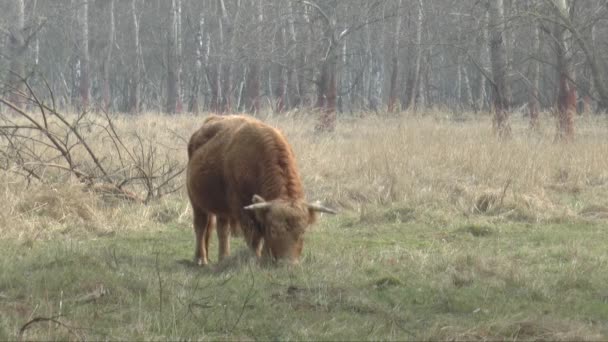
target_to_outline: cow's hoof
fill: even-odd
[[[206,266],[208,263],[208,261],[200,258],[194,258],[194,263],[199,266]]]

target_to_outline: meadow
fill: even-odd
[[[323,215],[308,233],[300,265],[259,265],[239,237],[232,239],[233,256],[217,263],[217,238],[212,238],[211,266],[202,268],[191,265],[194,243],[189,204],[184,188],[143,205],[86,191],[75,177],[62,176],[57,168],[47,170],[50,183],[28,182],[8,169],[0,174],[0,340],[177,340],[604,340],[608,339],[608,123],[603,116],[577,116],[576,139],[570,143],[553,143],[554,120],[545,113],[540,132],[530,132],[525,117],[513,116],[513,139],[500,142],[493,136],[490,116],[433,111],[395,116],[372,114],[340,117],[335,133],[314,134],[314,120],[305,112],[260,118],[282,130],[294,148],[307,197],[339,210],[338,216]],[[115,117],[114,124],[128,146],[137,142],[126,137],[138,135],[158,145],[157,160],[186,165],[186,141],[203,120],[203,116],[149,114]],[[88,137],[109,163],[112,151],[92,127]],[[183,173],[175,182],[184,182]]]

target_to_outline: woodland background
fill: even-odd
[[[146,111],[171,113],[188,112],[258,112],[262,107],[278,112],[315,107],[320,113],[318,129],[333,130],[336,112],[346,114],[365,111],[397,112],[402,110],[439,107],[457,111],[493,111],[495,131],[501,136],[510,136],[509,113],[515,111],[530,115],[532,127],[537,125],[539,110],[552,110],[558,119],[557,139],[570,138],[574,131],[573,115],[577,111],[605,111],[608,106],[608,86],[606,82],[608,6],[604,0],[491,0],[487,1],[467,0],[318,1],[294,0],[228,0],[200,1],[178,0],[74,0],[64,1],[13,0],[0,2],[0,27],[2,35],[0,65],[5,83],[1,91],[16,105],[27,105],[24,79],[41,98],[53,97],[55,107],[80,110],[84,107],[131,114]]]
[[[608,122],[604,114],[608,106],[608,1],[602,0],[37,0],[0,0],[0,301],[0,340],[566,340],[608,340]],[[192,263],[193,236],[191,208],[185,186],[188,140],[208,113],[241,113],[253,114],[284,133],[294,151],[307,198],[339,210],[339,215],[323,215],[307,234],[300,266],[265,266],[252,258],[242,238],[233,238],[233,256],[217,261],[217,239],[212,238],[210,266],[201,268]]]

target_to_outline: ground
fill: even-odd
[[[78,184],[23,184],[7,174],[3,179],[4,209],[0,217],[3,236],[0,240],[0,340],[192,339],[197,340],[553,340],[606,340],[608,336],[608,272],[607,185],[605,124],[588,118],[588,126],[581,125],[579,139],[572,144],[556,146],[548,137],[525,135],[525,122],[514,123],[515,140],[504,143],[495,142],[482,124],[490,121],[483,118],[465,124],[435,117],[384,122],[379,119],[355,119],[339,123],[335,135],[313,136],[312,127],[277,120],[294,146],[308,195],[340,210],[338,216],[323,215],[306,236],[303,258],[299,265],[261,265],[255,261],[239,237],[233,240],[233,256],[221,263],[217,262],[217,238],[212,239],[210,268],[192,265],[194,242],[188,201],[183,191],[146,205],[99,199],[97,194],[81,192]]]

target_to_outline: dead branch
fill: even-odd
[[[48,105],[35,92],[26,79],[22,79],[28,93],[19,91],[18,95],[34,106],[37,111],[31,112],[22,109],[7,99],[0,97],[0,102],[12,111],[13,116],[0,113],[0,169],[21,176],[29,183],[34,180],[44,183],[57,181],[52,175],[60,174],[73,176],[85,185],[86,190],[105,196],[111,196],[135,202],[146,203],[178,190],[182,186],[176,183],[178,176],[184,172],[185,168],[172,158],[173,153],[169,147],[160,146],[154,141],[142,137],[134,133],[127,135],[118,130],[111,115],[104,111],[102,117],[86,111],[77,114],[73,119],[59,112],[56,108],[52,91],[45,81],[52,105]],[[101,140],[104,146],[110,146],[110,153],[100,151],[92,142],[96,139]],[[140,197],[137,193],[145,193],[144,198]],[[47,173],[49,169],[57,172]]]
[[[18,336],[18,340],[21,341],[23,340],[23,335],[27,329],[29,329],[33,324],[43,322],[50,322],[54,323],[59,326],[63,327],[72,335],[78,340],[82,340],[82,337],[77,333],[69,326],[59,320],[62,315],[50,317],[41,317],[43,316],[36,317],[27,322],[20,328]]]

